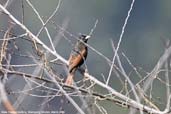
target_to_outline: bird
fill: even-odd
[[[73,50],[71,51],[68,61],[69,63],[68,68],[69,72],[67,78],[65,82],[66,85],[71,86],[73,83],[73,78],[75,74],[75,71],[83,64],[87,57],[88,51],[88,49],[86,45],[85,45],[90,37],[91,36],[87,35],[81,34],[79,37],[79,38],[75,45]]]

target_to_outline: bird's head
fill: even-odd
[[[88,35],[81,34],[79,38],[84,42],[87,43],[88,39],[91,37]]]

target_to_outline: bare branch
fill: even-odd
[[[26,33],[38,43],[42,45],[43,47],[44,48],[56,57],[60,60],[66,64],[68,64],[68,61],[64,59],[64,58],[54,51],[52,50],[47,46],[37,37],[32,33],[31,33],[29,29],[27,29],[27,27],[21,23],[12,15],[11,15],[9,11],[7,11],[0,3],[0,7],[4,12],[5,13],[18,25],[23,29],[27,32]]]

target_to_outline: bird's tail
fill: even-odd
[[[74,74],[73,73],[69,73],[65,82],[66,85],[71,86],[73,83],[73,78]]]

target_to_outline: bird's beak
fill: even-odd
[[[92,36],[89,35],[87,35],[85,39],[88,39]]]

